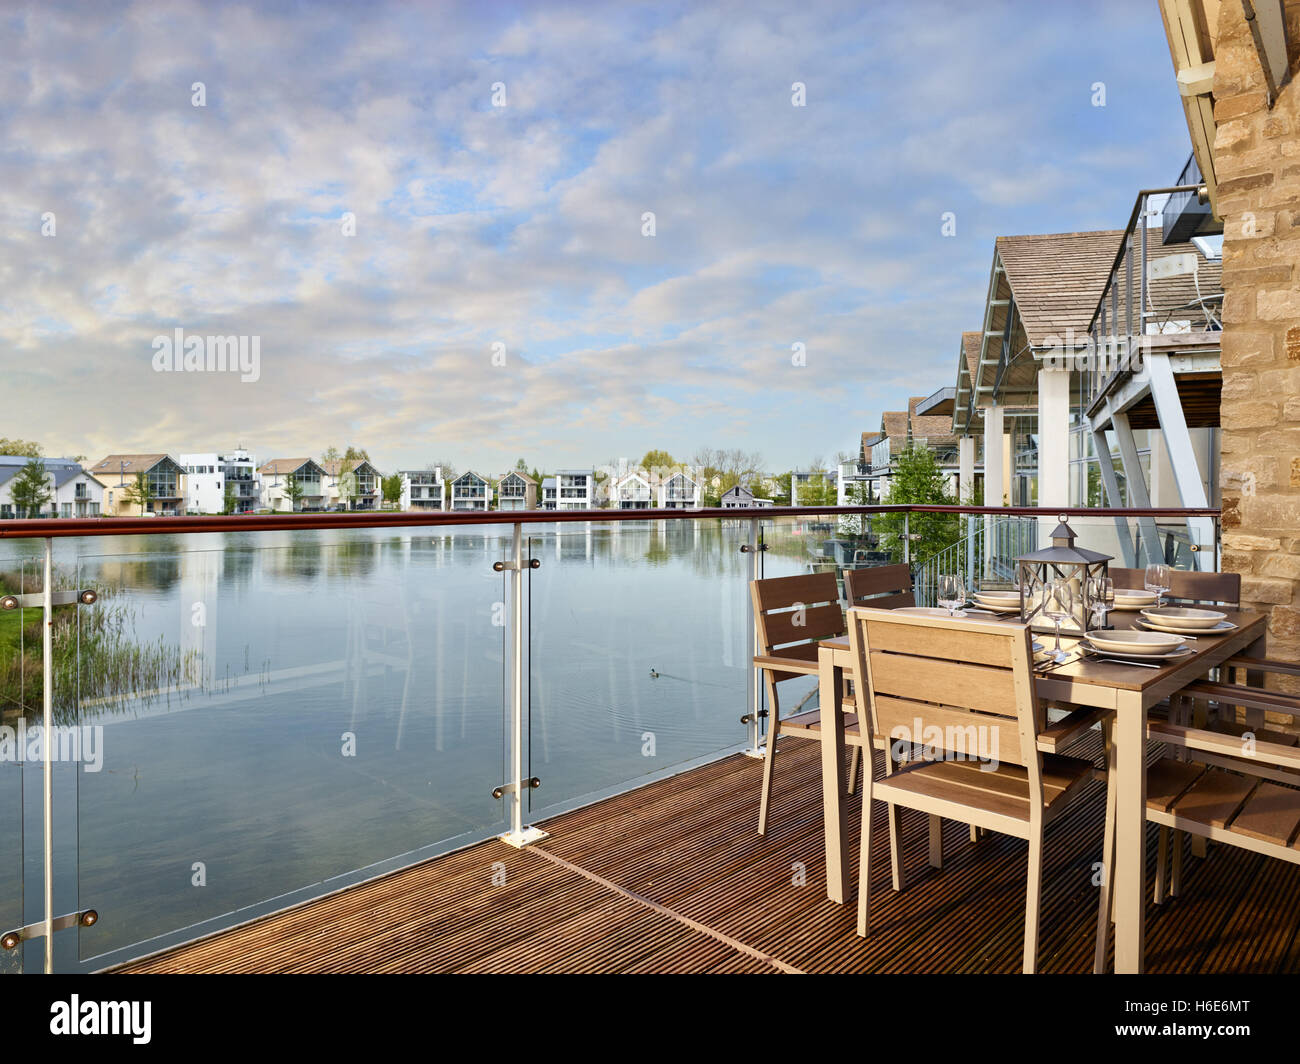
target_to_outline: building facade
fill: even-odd
[[[40,512],[40,516],[69,518],[101,516],[105,487],[79,464],[69,459],[55,458],[41,458],[46,473],[45,485],[50,497]],[[17,519],[33,516],[13,496],[15,481],[31,461],[29,457],[0,455],[0,520]]]
[[[440,466],[432,469],[404,471],[399,472],[402,482],[401,509],[409,511],[442,511],[446,505],[446,485]]]
[[[326,507],[326,485],[328,476],[323,468],[311,458],[270,459],[257,470],[261,480],[262,508],[277,512],[320,512]]]
[[[497,489],[497,509],[505,511],[532,510],[537,509],[537,482],[527,475],[518,471],[512,471],[499,478]]]
[[[139,516],[143,514],[178,515],[185,511],[185,475],[183,466],[165,453],[147,454],[112,454],[92,466],[90,472],[103,486],[103,512],[117,516]]]
[[[257,463],[253,454],[242,448],[227,452],[189,453],[178,455],[178,461],[185,470],[185,509],[192,514],[218,514],[226,512],[228,500],[231,513],[252,513],[261,506],[261,492],[257,472]]]

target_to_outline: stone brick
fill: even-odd
[[[1251,92],[1223,99],[1217,99],[1214,108],[1214,117],[1217,124],[1258,111],[1263,110],[1267,105],[1266,95],[1262,92]]]
[[[1221,565],[1223,571],[1249,574],[1253,572],[1253,554],[1246,552],[1239,552],[1226,550],[1222,552]]]
[[[1274,115],[1265,120],[1263,127],[1263,133],[1266,138],[1274,138],[1287,135],[1290,129],[1290,123],[1284,116],[1278,115]]]
[[[1290,470],[1290,485],[1293,487],[1300,487],[1300,457],[1293,457],[1291,461]]]
[[[1300,496],[1270,494],[1241,499],[1237,505],[1241,511],[1241,526],[1256,532],[1274,531],[1280,534],[1288,533],[1300,526]]]
[[[1284,416],[1287,420],[1296,421],[1300,421],[1300,397],[1294,397],[1286,401],[1284,409]]]
[[[1239,176],[1219,183],[1217,192],[1226,199],[1240,193],[1256,191],[1272,185],[1274,181],[1274,174],[1269,172]]]
[[[1300,289],[1259,290],[1256,299],[1256,313],[1260,319],[1271,321],[1295,320],[1300,317]]]
[[[1285,335],[1285,349],[1286,357],[1291,361],[1296,362],[1300,362],[1300,326],[1290,327]]]
[[[1244,533],[1224,534],[1223,541],[1225,549],[1236,551],[1276,551],[1281,549],[1281,539]]]
[[[1254,141],[1253,131],[1250,125],[1243,121],[1233,121],[1217,126],[1214,144],[1214,154],[1216,159],[1222,155],[1228,155],[1241,152],[1251,146]]]
[[[1258,299],[1256,292],[1248,289],[1239,291],[1225,291],[1222,319],[1225,325],[1232,325],[1253,323]]]
[[[1276,218],[1273,212],[1260,209],[1250,209],[1259,206],[1253,198],[1244,198],[1242,209],[1229,211],[1227,206],[1220,200],[1220,209],[1225,212],[1225,237],[1226,241],[1247,240],[1268,237],[1274,235]]]
[[[1221,416],[1223,427],[1236,430],[1267,427],[1277,424],[1279,417],[1277,402],[1267,401],[1235,401],[1222,403]]]
[[[1257,603],[1282,604],[1290,604],[1294,596],[1294,587],[1290,580],[1270,579],[1244,576],[1242,580],[1241,597]]]
[[[1221,403],[1227,403],[1235,400],[1248,399],[1257,394],[1256,375],[1252,372],[1244,370],[1230,375],[1223,381],[1221,396]]]
[[[1292,581],[1300,581],[1300,556],[1296,555],[1279,553],[1263,557],[1255,571],[1259,576],[1280,578]]]
[[[1241,526],[1242,521],[1240,510],[1240,498],[1224,496],[1221,501],[1221,525],[1224,530]]]
[[[1251,286],[1265,284],[1286,284],[1292,281],[1294,270],[1292,264],[1277,264],[1279,265],[1230,268],[1224,268],[1222,272],[1222,280],[1225,287]]]
[[[1285,605],[1275,605],[1271,612],[1268,627],[1269,633],[1283,638],[1295,638],[1300,637],[1300,611]],[[1245,579],[1243,580],[1243,598],[1244,592]]]

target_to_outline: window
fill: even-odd
[[[65,502],[60,505],[60,515],[64,518],[70,518],[72,515],[72,502]]]

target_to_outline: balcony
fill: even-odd
[[[750,578],[805,574],[814,564],[805,521],[786,511],[644,511],[630,522],[609,511],[538,515],[378,514],[332,517],[201,518],[0,524],[0,576],[5,594],[37,594],[48,547],[56,590],[96,589],[96,604],[54,606],[55,656],[0,637],[0,654],[24,655],[23,683],[0,690],[4,722],[40,722],[43,683],[50,682],[52,722],[100,729],[99,766],[0,762],[0,893],[0,930],[34,925],[45,916],[30,860],[49,836],[58,907],[97,910],[98,923],[56,930],[51,968],[60,971],[936,971],[1003,972],[1019,968],[1025,844],[996,835],[969,846],[964,824],[948,824],[945,869],[918,873],[900,895],[887,890],[888,858],[882,850],[878,935],[856,937],[853,908],[826,900],[819,744],[783,738],[772,832],[755,834],[763,735],[761,686],[751,665]],[[1244,870],[1242,853],[1222,846],[1189,863],[1178,904],[1148,908],[1148,970],[1298,970],[1290,944],[1300,926],[1300,874],[1273,861]],[[1043,969],[1080,972],[1089,966],[1093,910],[1086,876],[1099,845],[1104,792],[1098,784],[1057,826],[1044,892]],[[919,573],[936,556],[915,533],[914,513],[951,514],[981,527],[983,540],[954,542],[942,565],[975,578],[1004,571],[1019,550],[1043,543],[1042,512],[843,506],[806,515],[831,525],[870,516],[887,551],[889,519],[903,522],[893,546]],[[1185,533],[1189,515],[1098,512],[1071,517],[1082,543],[1117,555],[1143,547],[1139,521]],[[37,937],[0,957],[10,970],[40,970],[43,944]],[[908,867],[925,866],[926,832],[910,813],[904,820]],[[551,837],[520,851],[497,840],[540,825]],[[1265,911],[1269,930],[1240,931],[1233,914]],[[47,784],[58,801],[55,821],[43,825],[38,791]],[[843,800],[852,864],[858,798]],[[740,552],[750,535],[755,520],[768,550]],[[208,624],[190,624],[193,602],[207,603]],[[494,862],[506,873],[500,888],[483,887]],[[40,608],[8,615],[40,628]],[[661,609],[685,600],[710,604],[699,610]],[[1217,558],[1218,538],[1194,545]],[[209,885],[193,888],[199,860]]]

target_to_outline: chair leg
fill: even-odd
[[[980,837],[980,829],[976,826],[972,824],[969,830],[969,837],[972,844],[976,843]]]
[[[869,772],[864,777],[862,789],[862,815],[859,872],[857,926],[857,934],[864,938],[868,936],[870,924],[870,860],[872,837],[872,782]]]
[[[929,864],[936,869],[942,869],[942,818],[932,813],[929,817]]]
[[[858,773],[862,758],[862,748],[858,746],[851,747],[849,773],[847,795],[852,796],[856,790]]]
[[[1157,861],[1153,899],[1156,904],[1162,904],[1166,894],[1166,887],[1168,868],[1169,835],[1171,829],[1162,825],[1158,829]]]
[[[1102,723],[1103,740],[1107,761],[1107,789],[1102,858],[1102,880],[1100,886],[1097,937],[1094,964],[1094,974],[1103,974],[1106,970],[1106,955],[1111,923],[1111,913],[1113,905],[1112,877],[1115,860],[1117,807],[1114,755],[1111,739],[1111,720],[1105,719]]]
[[[1040,916],[1043,845],[1043,830],[1040,822],[1029,838],[1023,970],[1025,974],[1034,974],[1037,970],[1037,962]]]
[[[887,815],[889,832],[891,858],[892,886],[895,891],[901,891],[903,886],[903,878],[901,862],[901,812],[895,804],[889,802]]]
[[[779,704],[775,684],[768,679],[767,685],[769,701],[768,732],[763,773],[758,830],[760,836],[765,835],[773,785],[774,764],[777,751],[777,741],[780,731]]]
[[[1185,832],[1175,829],[1172,833],[1172,868],[1169,881],[1169,894],[1171,898],[1178,896],[1180,891],[1183,859],[1183,847]]]

